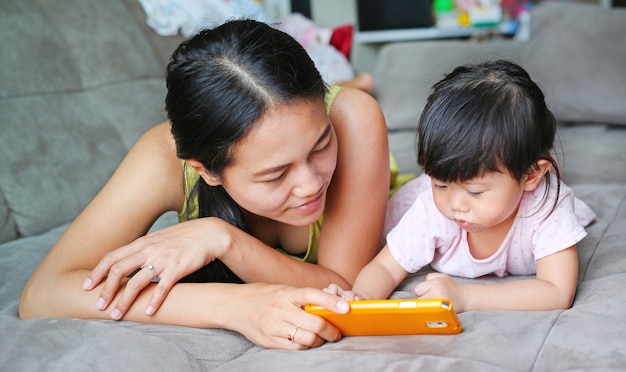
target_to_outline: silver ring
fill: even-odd
[[[145,264],[147,265],[142,266],[142,269],[147,269],[151,271],[153,275],[152,282],[158,282],[160,279],[153,265],[149,264]]]

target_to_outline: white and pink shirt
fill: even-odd
[[[524,193],[514,221],[507,235],[497,251],[491,256],[485,259],[476,259],[471,255],[466,232],[457,223],[446,218],[436,208],[433,198],[430,178],[424,174],[403,187],[418,188],[406,194],[417,195],[409,208],[399,221],[387,235],[387,243],[394,258],[408,272],[415,272],[429,264],[437,271],[454,276],[473,278],[491,274],[499,276],[514,275],[530,275],[536,273],[536,260],[558,252],[578,243],[587,234],[583,227],[595,219],[595,214],[586,204],[575,198],[573,190],[561,182],[558,202],[553,211],[557,180],[555,176],[551,175],[549,193],[545,200],[545,180],[533,191]],[[579,211],[575,212],[575,203]]]

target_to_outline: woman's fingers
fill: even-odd
[[[136,271],[132,278],[129,280],[130,286],[127,284],[126,289],[132,288],[133,285],[137,288],[133,296],[135,297],[141,288],[138,283],[147,282],[142,288],[149,283],[153,276],[152,272],[149,270],[138,270],[136,269],[142,265],[136,260],[130,260],[128,259],[115,264],[111,267],[103,284],[95,307],[99,310],[103,310],[107,308],[118,292],[123,281],[127,279],[128,275]]]
[[[111,318],[117,320],[121,319],[128,310],[135,300],[140,292],[147,286],[150,284],[155,276],[153,272],[146,266],[145,266],[140,270],[131,278],[127,282],[124,290],[121,294],[119,299],[111,312]]]
[[[129,255],[127,254],[124,247],[110,252],[103,257],[91,272],[88,277],[85,281],[83,285],[83,289],[87,290],[91,290],[99,284],[109,276],[110,276],[113,267],[121,260],[127,257]],[[117,269],[118,270],[122,269],[119,266]],[[137,268],[136,266],[133,270]]]
[[[333,294],[315,289],[307,288],[302,288],[292,292],[290,300],[296,306],[301,307],[307,304],[311,304],[320,306],[337,313],[343,314],[348,312],[350,308],[348,302],[341,298]],[[314,334],[320,338],[315,338],[309,337],[305,340],[308,346],[315,347],[320,345],[325,341],[335,342],[341,339],[341,333],[337,328],[322,318],[315,315],[304,312],[300,317],[301,318],[299,327]]]
[[[150,299],[144,311],[146,315],[153,315],[161,306],[170,290],[177,280],[165,275],[162,279],[154,265],[144,265],[127,283],[125,288],[121,293],[120,297],[111,313],[111,317],[116,320],[121,318],[128,310],[132,305],[139,294],[142,291],[150,284],[156,282]]]
[[[127,245],[114,250],[106,254],[97,264],[83,283],[83,290],[90,290],[96,287],[97,285],[111,277],[117,278],[117,284],[118,286],[125,277],[141,268],[142,265],[145,264],[145,258],[138,254],[145,246],[145,238],[141,238]]]
[[[281,338],[281,340],[278,340],[280,344],[285,345],[283,348],[291,349],[302,350],[308,349],[314,347],[318,347],[325,343],[324,339],[315,333],[310,331],[305,328],[294,326],[291,331]],[[284,342],[286,339],[287,343]]]
[[[307,304],[312,304],[321,306],[338,313],[345,313],[349,311],[349,305],[346,301],[334,294],[320,290],[311,288],[301,288],[291,292],[289,298],[290,301],[297,306],[301,307]]]
[[[177,281],[172,281],[169,277],[165,277],[160,279],[158,283],[155,287],[152,295],[145,310],[145,314],[149,315],[153,315],[161,306],[170,290]]]
[[[320,346],[327,341],[333,342],[341,339],[341,334],[338,329],[324,319],[305,311],[302,307],[307,304],[319,305],[337,312],[342,313],[349,311],[348,303],[335,295],[324,292],[320,289],[306,288],[299,288],[277,285],[271,285],[259,283],[243,284],[247,292],[246,299],[241,303],[251,305],[243,307],[236,306],[233,310],[239,311],[240,320],[234,321],[238,325],[233,329],[243,334],[256,344],[268,348],[279,348],[297,350]]]

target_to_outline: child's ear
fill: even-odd
[[[525,191],[531,191],[535,189],[545,174],[548,172],[552,165],[550,162],[544,159],[538,161],[530,168],[528,173],[524,177],[523,182],[523,186]]]
[[[205,167],[198,160],[192,159],[188,159],[184,161],[188,166],[192,167],[208,185],[212,186],[216,186],[221,185],[221,179],[217,176],[212,173],[207,171]]]

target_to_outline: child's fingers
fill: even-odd
[[[332,294],[337,296],[342,297],[343,292],[344,292],[342,288],[335,284],[330,284],[328,287],[323,290],[324,292]]]

